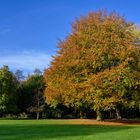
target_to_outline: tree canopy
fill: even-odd
[[[42,74],[39,69],[35,69],[34,74],[28,76],[26,80],[23,81],[20,89],[19,103],[18,103],[20,108],[22,112],[27,112],[27,111],[32,113],[36,113],[37,115],[37,119],[39,119],[39,113],[42,112],[43,112],[44,106],[45,105],[44,98],[44,91],[45,85],[44,78]]]
[[[0,111],[1,113],[6,112],[6,113],[9,112],[15,112],[17,109],[17,87],[16,80],[13,74],[12,73],[11,71],[10,73],[8,66],[3,66],[0,70]]]
[[[59,50],[53,60],[50,67],[46,70],[44,75],[45,77],[47,86],[45,94],[46,96],[46,102],[50,104],[55,107],[59,104],[63,104],[67,106],[73,107],[76,109],[80,109],[85,108],[89,106],[97,112],[97,116],[103,110],[108,110],[117,108],[121,104],[124,106],[128,105],[130,107],[139,106],[140,92],[140,44],[138,36],[134,32],[135,28],[133,23],[127,22],[124,18],[120,16],[115,13],[108,13],[104,11],[99,11],[95,13],[90,13],[86,16],[81,17],[80,19],[76,19],[72,27],[72,31],[65,40],[60,42],[58,46]]]

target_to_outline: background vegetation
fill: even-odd
[[[59,50],[53,60],[49,68],[43,73],[36,69],[34,73],[25,78],[20,70],[18,70],[14,73],[9,70],[8,66],[3,66],[0,70],[0,117],[11,118],[65,118],[97,118],[97,120],[101,120],[105,118],[114,118],[121,119],[122,117],[129,118],[139,118],[140,110],[140,46],[139,31],[135,26],[135,24],[128,22],[122,17],[115,13],[108,14],[106,11],[99,11],[95,13],[90,13],[86,16],[75,20],[72,27],[72,31],[70,35],[68,35],[66,39],[58,44]]]

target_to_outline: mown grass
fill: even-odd
[[[0,120],[0,140],[140,140],[140,126],[112,126],[94,125],[70,124],[72,120],[38,120],[40,121],[32,120]]]

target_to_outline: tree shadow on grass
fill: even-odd
[[[135,127],[121,126],[107,126],[89,125],[75,125],[69,124],[71,125],[65,124],[66,125],[59,124],[53,125],[55,124],[37,124],[33,125],[33,124],[14,125],[10,125],[6,124],[8,125],[0,125],[0,140],[7,140],[11,139],[18,140],[28,139],[32,140],[37,139],[50,139],[54,138],[59,139],[65,139],[68,137],[83,136],[92,135],[96,135],[100,133],[103,133],[121,131],[127,129],[132,129]]]
[[[105,122],[108,122],[117,123],[115,124],[119,123],[131,125],[132,124],[136,125],[140,125],[140,120],[135,120],[137,119],[133,120],[135,119],[122,119],[118,120],[114,119],[106,119]]]

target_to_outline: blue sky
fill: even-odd
[[[140,24],[140,19],[139,15],[140,11],[140,0],[125,0],[127,1],[121,0],[1,0],[0,3],[0,67],[5,64],[9,66],[11,70],[15,71],[16,69],[20,69],[27,73],[32,72],[35,68],[39,68],[42,70],[48,66],[52,58],[50,56],[55,55],[57,48],[58,40],[63,39],[70,33],[71,29],[71,25],[75,18],[76,17],[80,17],[81,15],[85,15],[89,12],[93,11],[97,11],[99,9],[106,9],[110,11],[114,10],[125,17],[128,21],[132,21],[136,23],[136,24]]]

